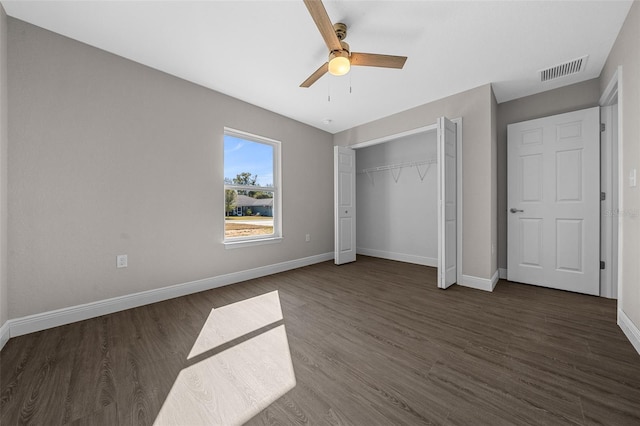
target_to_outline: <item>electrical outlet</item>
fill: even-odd
[[[128,265],[128,256],[126,255],[117,255],[116,260],[116,264],[117,268],[126,268]]]
[[[310,234],[306,234],[305,236],[305,240],[306,242],[310,242]]]

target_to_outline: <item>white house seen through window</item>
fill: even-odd
[[[261,137],[227,129],[224,136],[224,195],[225,203],[224,242],[238,242],[271,239],[280,236],[280,199],[279,176],[280,142]]]

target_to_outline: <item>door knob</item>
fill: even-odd
[[[510,211],[512,213],[524,212],[524,210],[513,208],[511,208]]]

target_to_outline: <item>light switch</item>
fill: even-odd
[[[637,171],[634,167],[633,169],[631,169],[629,176],[629,186],[632,187],[636,187],[637,185]]]

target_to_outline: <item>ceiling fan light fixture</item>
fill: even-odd
[[[332,23],[321,0],[303,0],[329,51],[328,61],[322,65],[299,86],[307,89],[327,72],[333,75],[340,76],[347,74],[350,70],[351,65],[369,67],[402,69],[407,59],[405,56],[386,55],[369,53],[352,52],[349,46],[344,40],[347,35],[347,25],[339,22],[335,24]]]
[[[336,76],[341,76],[346,74],[349,72],[351,64],[350,65],[349,55],[348,51],[335,51],[330,53],[328,68],[329,73]]]

